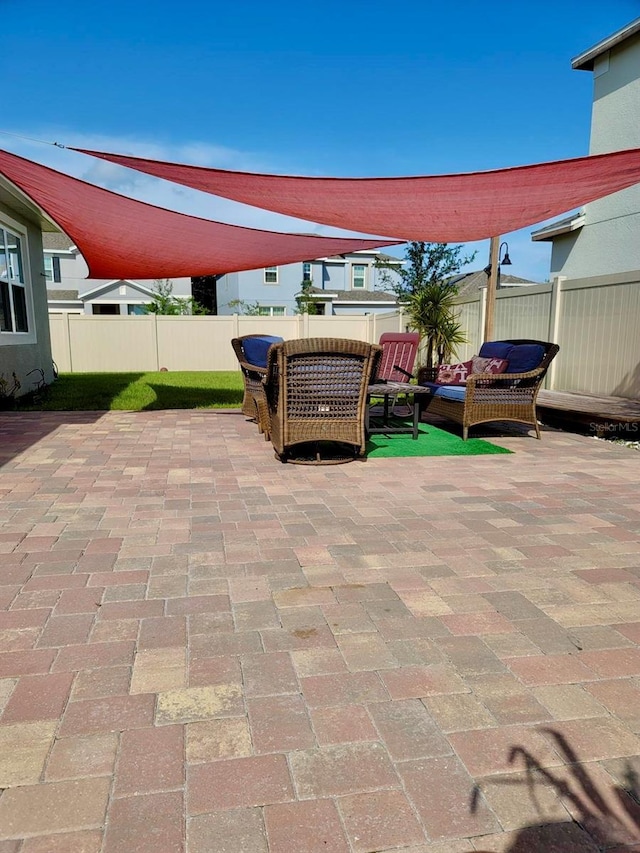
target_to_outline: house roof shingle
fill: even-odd
[[[47,298],[51,301],[63,301],[78,300],[79,298],[77,290],[65,290],[63,289],[55,290],[47,289]]]
[[[73,240],[68,235],[63,232],[43,232],[43,248],[51,250],[69,250],[71,246],[75,245]]]

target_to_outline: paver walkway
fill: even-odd
[[[514,455],[423,459],[380,459],[322,468],[281,465],[250,423],[236,413],[182,411],[135,414],[0,414],[0,768],[0,853],[361,853],[398,850],[408,853],[591,853],[601,849],[640,850],[640,453],[589,439],[548,431],[541,442],[515,435],[499,439]]]

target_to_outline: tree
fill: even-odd
[[[476,253],[462,257],[462,245],[453,246],[443,243],[431,243],[415,241],[408,243],[405,255],[406,265],[400,266],[384,261],[376,261],[376,266],[381,272],[382,288],[394,293],[401,302],[428,284],[438,284],[449,287],[448,280],[464,266],[474,260]],[[392,270],[396,275],[391,275]]]
[[[207,314],[206,309],[201,306],[193,297],[181,297],[173,296],[173,282],[168,279],[157,279],[154,283],[154,294],[152,298],[152,302],[143,306],[146,312],[161,315],[200,315]]]
[[[239,299],[235,299],[228,302],[228,307],[236,310],[238,314],[252,316],[258,316],[260,313],[260,306],[258,302],[252,303],[248,303]]]
[[[314,296],[311,292],[314,283],[310,280],[303,280],[301,284],[301,290],[299,295],[295,297],[297,307],[295,313],[300,314],[317,315],[320,313],[318,304]]]
[[[466,256],[462,255],[462,245],[450,246],[443,243],[430,243],[415,241],[407,245],[405,267],[399,268],[383,261],[378,263],[384,288],[392,290],[408,313],[410,326],[426,339],[426,367],[432,367],[436,356],[438,363],[446,362],[453,354],[457,346],[466,341],[461,325],[455,318],[455,300],[458,290],[452,278],[463,266],[473,261],[476,253]],[[396,277],[391,277],[390,270],[395,271]]]

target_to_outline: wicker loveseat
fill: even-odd
[[[381,350],[379,346],[353,340],[333,338],[310,338],[284,341],[270,347],[267,358],[267,374],[264,382],[270,425],[270,435],[276,454],[281,461],[304,461],[320,464],[331,461],[347,461],[363,453],[365,445],[365,412],[368,386],[375,373]],[[335,455],[335,445],[348,447],[347,455]]]
[[[418,384],[429,387],[432,393],[428,395],[421,395],[421,411],[442,416],[461,425],[464,440],[468,439],[468,431],[471,426],[492,421],[511,421],[526,424],[535,428],[537,439],[541,437],[536,414],[536,398],[549,365],[560,349],[555,343],[519,339],[485,343],[478,354],[482,357],[496,357],[511,360],[504,373],[495,374],[487,373],[469,374],[464,385],[452,386],[435,383],[438,368],[421,368],[418,372]],[[529,369],[518,372],[509,372],[510,365],[518,370],[518,364],[528,364]]]

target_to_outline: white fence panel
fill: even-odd
[[[229,343],[234,331],[233,317],[220,318],[221,323],[211,324],[208,317],[192,316],[181,317],[165,316],[157,316],[158,367],[166,367],[169,371],[186,370],[207,371],[224,369],[231,370],[237,367],[237,361]]]
[[[377,342],[380,333],[374,315],[315,316],[299,315],[288,317],[222,316],[211,317],[191,316],[103,316],[66,314],[49,315],[53,359],[61,372],[93,372],[154,371],[164,367],[170,370],[230,370],[239,369],[230,343],[232,338],[248,334],[268,334],[289,339],[304,337],[335,337]],[[384,316],[382,323],[384,330],[397,330],[401,323],[401,314],[394,312]]]

